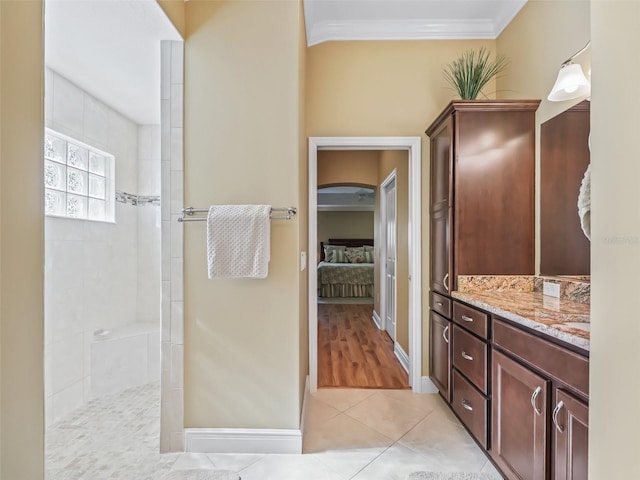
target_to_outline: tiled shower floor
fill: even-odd
[[[501,478],[438,395],[416,395],[409,391],[346,389],[322,389],[309,397],[302,455],[159,454],[160,390],[158,382],[144,386],[132,388],[118,395],[95,400],[49,428],[46,435],[46,480],[161,480],[171,470],[202,469],[226,469],[239,472],[244,480],[404,480],[414,470],[483,472],[496,479]]]

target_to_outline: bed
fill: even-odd
[[[328,242],[321,242],[320,254],[321,254],[320,262],[317,267],[318,283],[318,297],[330,298],[345,297],[374,297],[374,268],[373,239],[329,239]]]

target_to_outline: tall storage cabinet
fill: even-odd
[[[461,100],[451,102],[426,131],[431,143],[430,236],[431,245],[430,266],[430,286],[432,291],[446,295],[457,288],[457,275],[534,275],[535,112],[540,100]]]

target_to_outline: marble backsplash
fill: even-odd
[[[495,291],[533,292],[542,293],[544,281],[560,284],[560,300],[571,301],[577,303],[590,304],[590,283],[584,279],[578,279],[574,278],[568,279],[553,277],[553,278],[533,276],[520,276],[498,275],[494,276],[486,275],[460,275],[458,278],[458,291],[463,292],[472,292]]]

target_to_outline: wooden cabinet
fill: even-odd
[[[452,274],[452,265],[450,241],[452,182],[453,149],[452,144],[453,117],[442,121],[431,134],[430,205],[430,229],[431,247],[430,264],[431,268],[430,275],[430,286],[432,291],[444,294],[449,294],[450,282]]]
[[[445,294],[457,289],[457,275],[528,275],[534,273],[534,171],[535,113],[540,100],[468,101],[452,101],[426,131],[431,140],[430,232],[431,244],[431,290]]]
[[[529,369],[495,350],[492,357],[493,367],[492,417],[492,458],[510,479],[533,480],[546,480],[549,465],[547,455],[548,441],[548,426],[549,382]]]
[[[587,480],[588,430],[588,379],[589,365],[587,357],[558,345],[499,319],[493,319],[492,381],[492,403],[491,456],[509,480],[549,479],[560,480]]]
[[[588,406],[566,391],[556,389],[555,404],[552,414],[554,437],[553,466],[553,480],[580,480],[588,478]]]
[[[430,314],[430,360],[429,365],[430,369],[429,374],[431,379],[447,402],[450,402],[451,394],[450,386],[451,366],[451,351],[450,347],[451,329],[451,321],[432,310]]]

